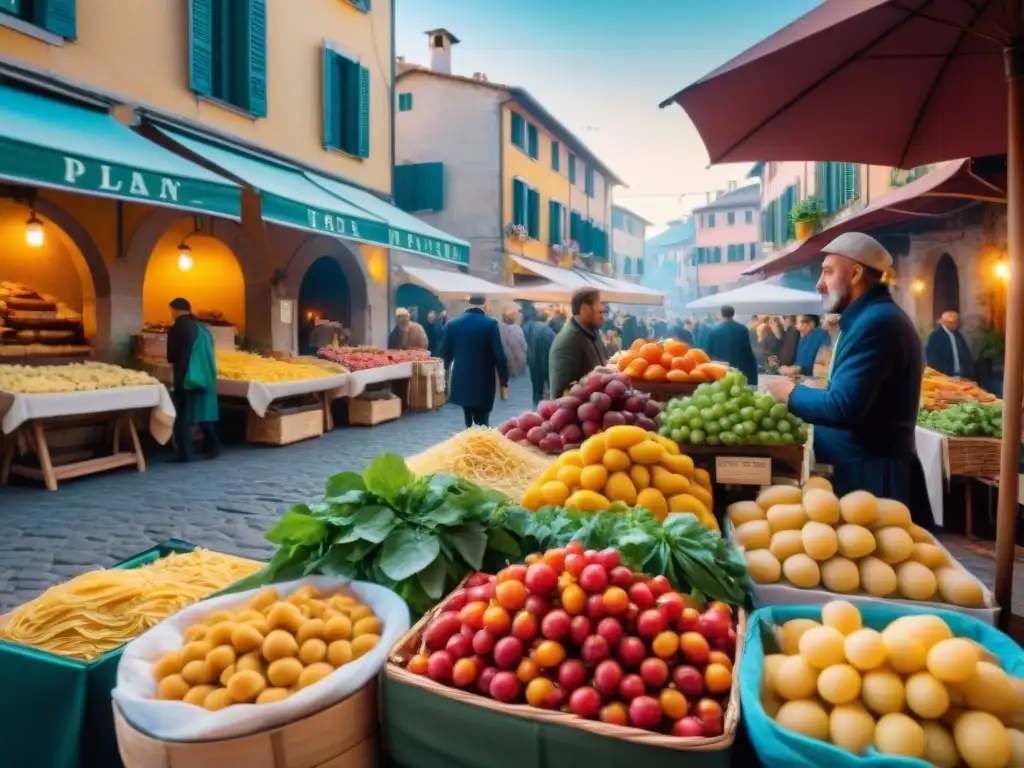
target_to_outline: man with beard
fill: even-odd
[[[899,500],[910,508],[914,522],[927,528],[934,525],[922,468],[915,450],[915,432],[923,371],[923,357],[921,339],[912,321],[893,300],[882,278],[892,266],[892,257],[880,243],[866,234],[851,232],[839,236],[823,249],[825,257],[817,286],[827,313],[840,313],[839,332],[833,355],[831,375],[826,390],[798,386],[788,379],[769,384],[771,394],[781,402],[787,402],[791,412],[814,426],[815,459],[834,468],[832,483],[838,495],[864,489],[877,496]]]
[[[609,356],[599,333],[604,323],[604,308],[600,291],[595,288],[580,288],[573,294],[571,302],[572,318],[568,320],[558,334],[551,346],[549,354],[549,397],[553,399],[561,397],[570,386],[598,366],[605,365]]]

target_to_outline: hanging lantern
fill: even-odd
[[[192,269],[194,261],[190,248],[183,241],[178,248],[179,254],[178,252],[177,266],[180,271],[186,272]]]
[[[38,219],[33,211],[26,223],[25,238],[27,245],[34,248],[41,247],[46,239],[42,222]]]

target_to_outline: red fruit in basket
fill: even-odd
[[[599,720],[606,723],[624,726],[628,725],[628,719],[627,708],[622,702],[613,702],[601,708],[599,715]]]
[[[703,676],[697,668],[689,665],[677,666],[673,673],[673,681],[677,689],[686,696],[687,699],[692,701],[696,700],[703,694],[704,688],[704,683]]]
[[[569,706],[572,713],[582,718],[591,719],[596,717],[601,709],[602,701],[600,693],[592,687],[584,686],[573,691],[569,698]]]
[[[475,630],[471,627],[463,623],[460,633],[466,637],[471,641],[475,634],[477,630]]]
[[[710,651],[710,647],[706,638],[697,632],[685,632],[680,635],[680,651],[687,661],[694,665],[700,666],[706,664],[709,658]]]
[[[606,589],[603,596],[605,608],[608,613],[614,616],[625,614],[629,607],[629,602],[628,595],[624,589],[620,587],[612,586]]]
[[[532,614],[540,620],[551,610],[551,603],[546,597],[539,595],[530,595],[527,599],[524,610]]]
[[[581,430],[584,437],[589,437],[600,432],[602,428],[601,424],[595,421],[585,421],[581,423]]]
[[[578,577],[587,564],[585,557],[582,553],[571,552],[567,552],[564,563],[565,571],[575,577]]]
[[[696,717],[688,716],[673,723],[670,733],[674,736],[684,738],[695,738],[704,736],[703,725]]]
[[[623,399],[627,396],[628,390],[626,384],[621,381],[612,379],[605,386],[604,391],[612,400],[617,401]]]
[[[495,663],[499,668],[506,669],[514,669],[519,663],[523,656],[524,651],[522,642],[516,638],[512,637],[504,637],[497,641],[493,650],[493,658]]]
[[[502,423],[499,427],[499,432],[504,435],[508,433],[510,430],[519,428],[519,423],[517,419],[511,418]]]
[[[576,412],[576,417],[580,422],[595,421],[601,420],[603,412],[596,403],[586,402],[579,406]]]
[[[606,617],[598,622],[596,634],[605,639],[609,645],[613,647],[618,645],[624,634],[624,630],[621,623],[618,619],[611,617]]]
[[[595,563],[587,565],[580,574],[579,579],[580,586],[589,593],[594,594],[604,592],[608,585],[608,575],[606,570],[600,565]]]
[[[643,638],[652,639],[666,628],[667,623],[663,614],[660,610],[651,608],[640,612],[636,621],[636,634]]]
[[[485,610],[483,618],[483,627],[489,631],[497,637],[501,637],[507,634],[511,628],[511,617],[507,610],[498,605],[491,605]]]
[[[640,665],[639,672],[647,687],[653,689],[661,689],[668,681],[670,673],[667,663],[662,658],[645,658]]]
[[[723,716],[710,716],[705,718],[701,718],[702,730],[703,736],[710,737],[720,736],[724,731]]]
[[[696,609],[687,607],[683,611],[682,615],[677,625],[681,632],[689,632],[697,630],[700,614]]]
[[[558,585],[558,573],[549,565],[545,563],[536,563],[528,567],[525,577],[525,584],[530,593],[537,595],[550,595],[555,591]]]
[[[489,693],[493,699],[506,703],[510,703],[514,701],[519,697],[522,686],[514,672],[506,671],[499,671],[493,676],[489,686]]]
[[[589,565],[599,564],[598,554],[598,550],[588,549],[584,551],[584,555],[588,566]]]
[[[673,591],[660,595],[657,599],[657,607],[661,612],[665,619],[667,624],[673,624],[680,619],[685,608],[685,599],[678,593]]]
[[[597,559],[598,563],[603,566],[606,570],[611,571],[621,566],[622,562],[620,553],[613,548],[607,548],[598,552]],[[632,580],[632,571],[630,575]]]
[[[435,651],[430,656],[428,660],[427,671],[427,676],[436,682],[447,684],[451,681],[454,664],[454,660],[451,654],[446,651]]]
[[[485,666],[479,673],[477,680],[477,689],[482,693],[486,695],[490,695],[490,685],[495,675],[500,671],[497,667],[491,666]]]
[[[472,642],[472,646],[474,653],[485,656],[491,653],[496,642],[496,637],[485,629],[481,629],[475,633]]]
[[[531,444],[539,446],[541,442],[547,435],[547,431],[542,426],[538,425],[527,431],[526,438]]]
[[[484,612],[488,606],[487,602],[481,601],[473,601],[464,606],[458,613],[459,619],[465,628],[467,626],[474,630],[478,630],[482,628],[483,624],[483,616]]]
[[[450,638],[461,631],[462,623],[457,612],[453,611],[441,611],[429,625],[424,633],[423,639],[425,647],[432,651],[443,649]]]
[[[521,429],[528,430],[532,428],[540,426],[544,420],[540,414],[534,412],[526,411],[521,414],[517,417],[518,425]]]
[[[541,419],[549,420],[557,408],[556,404],[550,400],[543,400],[537,405],[537,414],[543,418]]]
[[[569,449],[569,445],[578,445],[582,440],[584,436],[581,427],[576,424],[568,424],[559,431],[559,435],[565,449]]]
[[[606,639],[598,635],[591,635],[584,640],[580,648],[580,658],[589,666],[594,666],[610,656],[610,646]]]
[[[473,684],[478,676],[478,669],[477,662],[471,658],[461,658],[454,664],[452,672],[452,683],[457,687],[464,688]]]
[[[571,409],[556,409],[548,419],[551,430],[558,432],[568,425],[576,422],[575,415]]]
[[[504,434],[506,438],[514,442],[521,442],[526,440],[526,432],[517,427],[511,429]]]
[[[717,648],[728,654],[731,658],[734,654],[736,645],[736,630],[731,626],[725,636],[719,639],[716,643]]]
[[[722,706],[715,700],[708,698],[701,698],[696,704],[693,709],[694,714],[703,721],[714,718],[721,718],[723,714]]]
[[[662,404],[654,400],[650,400],[645,404],[644,413],[650,419],[656,419],[658,415],[662,412]]]
[[[623,404],[623,409],[626,411],[635,413],[643,410],[644,406],[638,395],[631,395],[626,398]]]
[[[441,607],[441,611],[459,611],[468,603],[468,592],[464,589],[458,589],[451,593],[443,602]]]
[[[673,590],[671,584],[666,577],[662,575],[658,575],[648,580],[646,583],[655,598]]]
[[[720,611],[714,610],[708,610],[701,614],[698,622],[697,631],[710,640],[717,640],[725,636],[731,626],[731,622],[730,618]]]
[[[429,658],[426,654],[416,654],[407,662],[406,669],[410,672],[419,675],[426,675]]]
[[[607,412],[612,406],[612,398],[603,392],[596,392],[590,396],[590,402],[602,413]]]
[[[609,658],[597,665],[594,671],[593,678],[594,687],[604,695],[609,696],[613,694],[616,690],[623,677],[623,672],[622,668],[618,662]]]
[[[632,586],[634,578],[633,572],[624,566],[616,566],[609,570],[609,583],[614,586],[620,587],[628,590]]]
[[[561,453],[564,449],[565,442],[558,432],[551,432],[542,439],[538,445],[541,450],[550,453]]]
[[[610,410],[602,414],[601,421],[601,427],[603,430],[607,430],[617,426],[621,426],[628,423],[626,416],[623,412],[615,410]]]
[[[552,640],[562,640],[569,636],[572,620],[568,613],[562,609],[555,609],[546,614],[541,622],[541,634],[546,638]]]
[[[446,645],[445,650],[452,655],[454,659],[459,659],[470,656],[473,652],[471,639],[464,634],[460,633],[451,637]]]
[[[604,606],[603,593],[591,595],[587,598],[586,607],[586,615],[594,621],[599,620],[608,614]]]
[[[655,598],[647,583],[641,582],[632,584],[629,588],[629,594],[631,602],[638,606],[641,611],[655,606]]]
[[[573,617],[570,626],[569,638],[575,645],[580,646],[592,632],[592,622],[588,617],[580,615]]]
[[[645,658],[647,654],[646,648],[643,642],[640,638],[632,636],[623,637],[618,646],[617,654],[620,661],[625,667],[632,668],[637,667]]]
[[[529,642],[538,636],[539,627],[537,617],[526,610],[522,610],[516,614],[513,620],[511,631],[512,635],[519,640],[525,642]]]
[[[557,677],[558,684],[567,691],[573,691],[584,683],[587,677],[587,668],[581,660],[577,659],[571,659],[564,661],[558,668]]]
[[[634,698],[630,703],[628,709],[629,721],[634,727],[648,729],[657,728],[662,719],[661,707],[657,699],[646,695]]]
[[[486,603],[495,598],[496,582],[488,582],[488,583],[473,587],[466,591],[467,598],[471,601],[478,601]]]
[[[637,697],[645,694],[646,688],[642,678],[636,674],[628,674],[623,677],[620,682],[617,690],[619,698],[628,703],[628,702]]]

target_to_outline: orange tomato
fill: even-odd
[[[690,382],[699,383],[705,383],[711,380],[705,372],[694,369],[688,375]]]
[[[648,364],[643,358],[637,358],[630,363],[624,372],[631,378],[641,378],[645,372]]]
[[[667,373],[664,367],[659,364],[654,364],[647,367],[643,374],[643,379],[647,381],[663,381],[666,379]]]
[[[634,352],[638,352],[642,346],[646,343],[646,339],[641,338],[634,340],[629,349]]]
[[[686,353],[689,348],[687,344],[676,339],[670,339],[662,343],[665,351],[675,357],[680,357]]]
[[[673,357],[670,353],[664,352],[661,357],[660,361],[660,365],[668,371],[671,367]]]
[[[649,363],[653,364],[660,363],[663,352],[660,346],[656,343],[646,343],[639,349],[639,355]]]
[[[695,363],[692,358],[686,357],[684,352],[683,356],[673,358],[670,366],[672,370],[688,373],[695,367]]]
[[[694,369],[695,374],[698,372],[703,374],[713,381],[721,380],[728,372],[728,367],[724,365],[716,363],[705,363],[698,366]]]
[[[690,381],[690,374],[682,370],[672,369],[666,373],[666,380],[675,383],[685,383]]]
[[[617,364],[618,370],[623,373],[626,370],[630,363],[637,359],[637,354],[631,351],[626,351],[621,354]]]
[[[711,362],[709,356],[702,350],[698,348],[689,349],[686,354],[692,357],[698,365]]]

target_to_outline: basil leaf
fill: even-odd
[[[325,499],[325,503],[332,506],[337,512],[339,511],[344,514],[344,507],[363,504],[373,498],[364,490],[353,489],[344,492],[337,496],[330,496]]]
[[[505,530],[498,528],[490,528],[487,534],[487,548],[510,557],[521,557],[522,551],[516,539]]]
[[[424,591],[432,600],[438,600],[444,595],[444,585],[447,567],[444,558],[438,557],[429,565],[417,574],[416,577]]]
[[[466,511],[462,508],[446,501],[436,508],[414,516],[415,522],[431,528],[456,526],[464,521],[466,516]]]
[[[380,553],[379,566],[386,576],[396,582],[400,582],[426,568],[440,553],[440,544],[437,536],[420,528],[397,527],[384,542]]]
[[[479,571],[483,565],[483,559],[487,549],[488,537],[486,531],[477,523],[470,523],[456,528],[449,533],[449,537],[462,559],[474,570]]]
[[[355,578],[358,570],[356,565],[348,560],[346,556],[347,550],[339,547],[332,547],[320,558],[312,562],[306,570],[305,575],[316,574],[327,576],[341,576],[349,578]]]
[[[270,542],[280,545],[285,543],[303,545],[312,545],[320,543],[327,537],[328,527],[324,521],[310,514],[307,506],[300,504],[289,509],[275,525],[264,536]]]
[[[384,452],[373,459],[364,471],[363,476],[367,491],[393,504],[398,501],[400,493],[414,484],[418,478],[409,470],[401,456],[392,452]]]
[[[351,526],[345,534],[334,543],[343,544],[361,540],[377,544],[382,543],[399,522],[391,508],[383,505],[369,505],[360,508],[347,519],[347,523]]]
[[[347,471],[331,476],[327,481],[325,494],[325,498],[339,497],[350,491],[358,491],[362,492],[366,491],[366,486],[361,475],[355,472]]]

